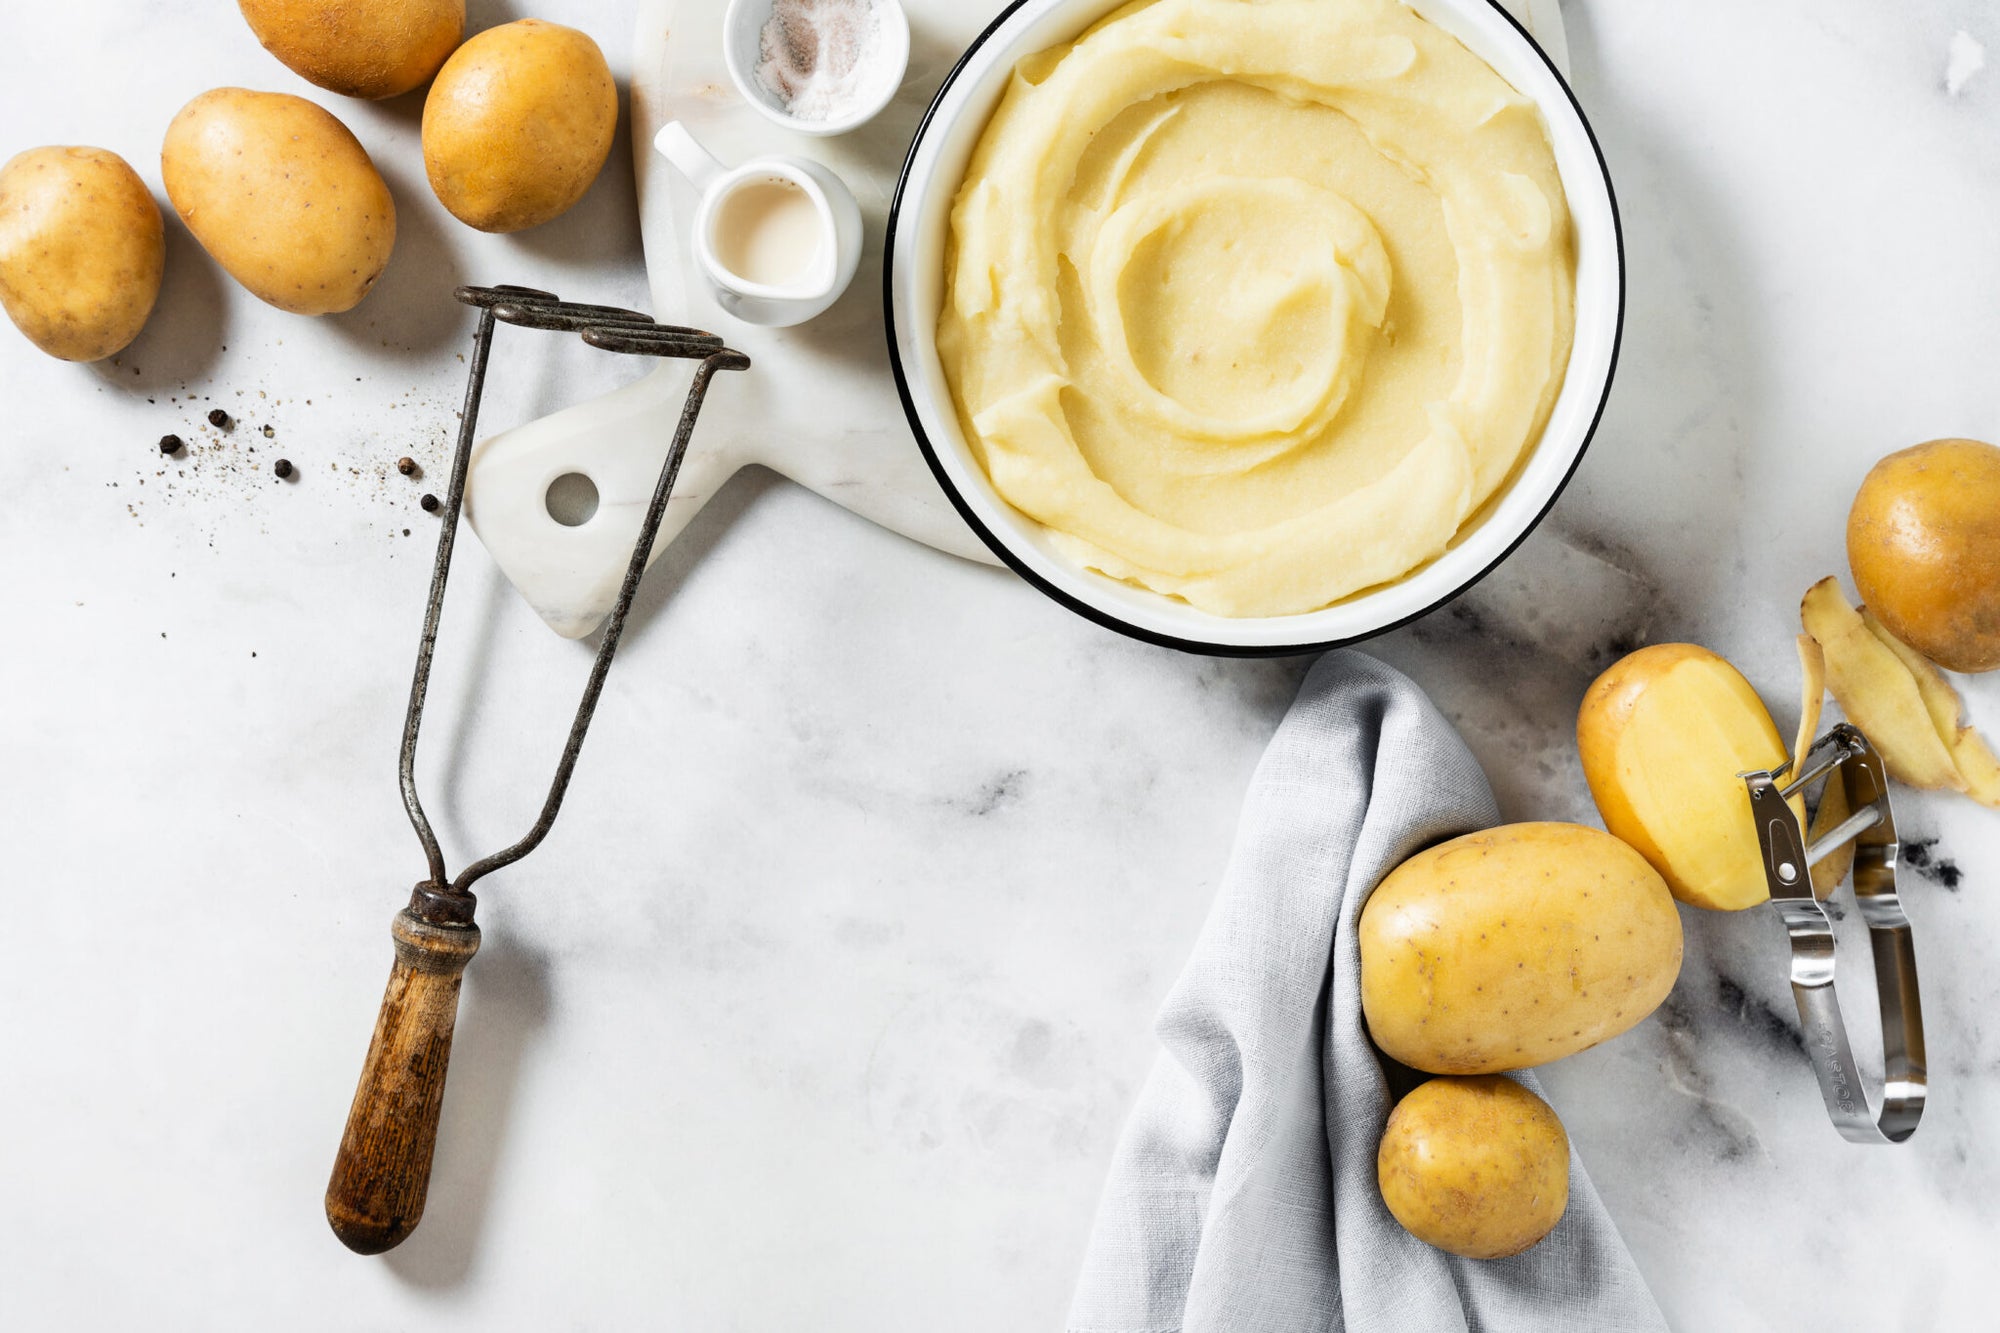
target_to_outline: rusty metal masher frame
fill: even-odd
[[[486,875],[522,859],[544,840],[557,817],[712,378],[718,370],[747,370],[751,362],[710,333],[660,324],[639,312],[561,301],[550,293],[519,287],[460,287],[456,299],[480,311],[465,400],[400,750],[399,776],[406,809],[424,851],[429,871],[391,927],[397,955],[324,1201],[329,1224],[347,1247],[368,1255],[395,1247],[417,1227],[425,1204],[463,971],[480,946],[472,886]],[[530,329],[575,333],[593,347],[624,354],[680,358],[697,362],[673,444],[666,457],[547,795],[535,822],[521,840],[471,863],[452,879],[415,785],[415,756],[494,333],[499,322]]]

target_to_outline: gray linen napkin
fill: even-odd
[[[1367,1037],[1361,1012],[1356,921],[1367,895],[1388,870],[1425,845],[1497,822],[1497,810],[1482,771],[1451,727],[1408,678],[1364,655],[1337,651],[1315,665],[1252,778],[1229,868],[1191,960],[1169,996],[1155,1030],[1164,1049],[1118,1147],[1069,1319],[1070,1333],[1304,1333],[1311,1330],[1393,1333],[1664,1330],[1665,1322],[1574,1153],[1568,1211],[1553,1235],[1521,1257],[1485,1262],[1456,1259],[1413,1239],[1385,1209],[1375,1180],[1378,1139],[1394,1100],[1389,1072]]]

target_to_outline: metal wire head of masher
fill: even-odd
[[[1912,927],[1898,896],[1897,871],[1900,851],[1885,764],[1864,733],[1844,723],[1816,741],[1794,774],[1791,762],[1770,771],[1744,774],[1771,901],[1786,927],[1791,952],[1790,979],[1804,1037],[1829,1116],[1843,1137],[1858,1143],[1903,1143],[1921,1120],[1927,1096],[1927,1065]],[[1837,949],[1833,917],[1816,895],[1811,868],[1850,843],[1854,849],[1852,884],[1855,904],[1870,936],[1883,1046],[1883,1074],[1878,1110],[1871,1110],[1834,989]],[[1791,801],[1824,778],[1823,804],[1838,785],[1849,815],[1812,841]]]
[[[441,517],[442,525],[400,751],[400,781],[406,810],[427,856],[428,878],[415,889],[410,909],[419,918],[439,925],[471,923],[477,903],[470,887],[484,876],[524,858],[544,840],[556,819],[652,549],[711,379],[717,371],[748,369],[749,358],[726,347],[720,338],[699,330],[662,324],[638,312],[606,306],[564,302],[549,293],[516,286],[467,287],[457,289],[457,300],[480,310],[458,440]],[[689,359],[698,362],[673,443],[663,466],[551,784],[537,819],[524,838],[476,861],[451,878],[415,784],[414,765],[438,629],[496,323],[531,329],[579,334],[591,346],[615,353]]]

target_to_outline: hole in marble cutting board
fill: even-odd
[[[599,493],[593,481],[583,474],[571,472],[558,477],[550,485],[545,496],[545,507],[550,517],[556,522],[566,527],[579,527],[589,522],[597,512],[599,505]]]

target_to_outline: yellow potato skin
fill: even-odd
[[[1948,670],[1975,673],[2000,669],[2000,447],[1967,439],[1940,439],[1892,454],[1878,462],[1863,482],[1850,512],[1846,536],[1850,565],[1860,597],[1895,636]]]
[[[1680,901],[1712,910],[1739,910],[1768,900],[1768,889],[1741,772],[1779,768],[1790,755],[1767,708],[1741,673],[1714,652],[1693,644],[1661,644],[1631,653],[1600,676],[1585,695],[1577,722],[1579,754],[1586,779],[1606,828],[1645,857]]]
[[[264,48],[300,76],[325,89],[354,98],[381,99],[406,93],[431,78],[458,46],[465,23],[465,0],[238,0],[241,13]]]
[[[1453,1254],[1481,1260],[1508,1257],[1532,1248],[1555,1228],[1567,1208],[1570,1145],[1560,1120],[1543,1100],[1506,1077],[1433,1078],[1407,1095],[1392,1112],[1378,1150],[1378,1181],[1385,1204],[1405,1229],[1422,1241]]]
[[[222,87],[196,97],[178,113],[167,131],[161,160],[166,189],[179,216],[210,255],[245,288],[271,305],[293,313],[317,315],[350,310],[365,297],[388,264],[396,237],[396,209],[388,188],[361,145],[339,120],[312,102],[291,95]]]
[[[1889,632],[1869,609],[1864,607],[1860,613],[1866,627],[1901,663],[1913,677],[1921,699],[1966,788],[1966,795],[1992,808],[2000,809],[2000,758],[1996,758],[1986,738],[1963,720],[1963,701],[1955,687],[1932,662]]]
[[[1682,928],[1672,897],[1657,872],[1633,849],[1601,831],[1559,822],[1509,825],[1445,842],[1408,860],[1383,880],[1363,908],[1359,931],[1363,1011],[1371,1034],[1384,1054],[1417,1070],[1446,1074],[1496,1074],[1558,1060],[1620,1034],[1650,1014],[1672,989],[1682,961]]]
[[[426,172],[439,201],[459,220],[482,231],[508,233],[544,224],[571,209],[594,182],[610,151],[619,115],[617,88],[599,46],[585,33],[560,25],[527,18],[482,32],[465,43],[441,69],[427,97],[421,128]]]
[[[20,331],[43,352],[66,361],[87,362],[107,358],[132,343],[148,320],[161,287],[165,258],[163,218],[146,185],[125,160],[107,150],[81,146],[50,146],[21,152],[0,168],[0,304]]]

